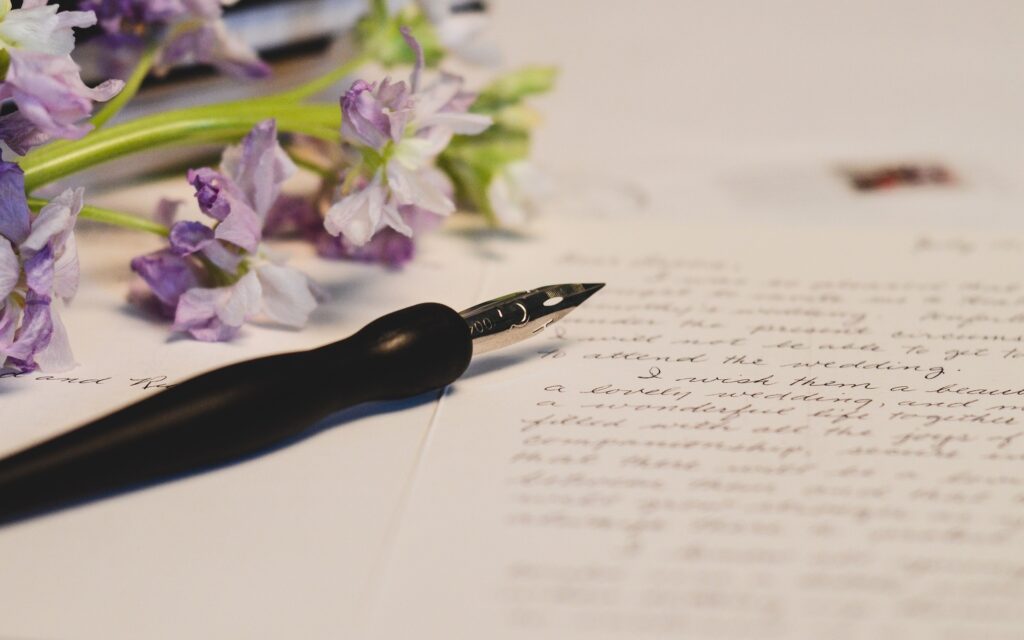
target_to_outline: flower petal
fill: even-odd
[[[72,29],[89,27],[96,23],[96,17],[92,11],[66,11],[58,13],[58,5],[48,5],[44,2],[23,3],[21,8],[9,11],[0,22],[0,40],[12,48],[47,53],[53,55],[69,55],[74,48],[75,38]]]
[[[357,247],[366,244],[378,229],[382,218],[385,195],[378,180],[373,183],[335,202],[326,213],[324,227],[332,236],[343,235]]]
[[[230,274],[235,274],[244,258],[243,254],[237,250],[232,249],[228,243],[218,241],[214,241],[203,248],[202,253],[205,257],[217,267]]]
[[[181,221],[174,224],[171,228],[169,236],[170,251],[180,256],[186,256],[201,251],[208,245],[215,242],[214,230],[197,221]]]
[[[54,259],[51,245],[46,244],[41,251],[36,252],[24,262],[24,267],[27,285],[30,291],[40,296],[47,297],[52,293],[54,277]]]
[[[11,243],[5,237],[0,237],[0,303],[6,299],[14,289],[20,278],[21,267],[17,256],[14,252]]]
[[[322,257],[332,259],[349,259],[358,261],[379,263],[394,268],[400,267],[411,260],[415,252],[414,240],[388,227],[377,232],[369,242],[361,246],[355,246],[342,236],[334,237],[322,232],[316,238],[316,252]]]
[[[471,113],[445,112],[438,112],[417,122],[422,127],[443,127],[456,134],[467,135],[477,135],[491,126],[493,122],[492,117],[484,115]]]
[[[237,335],[241,325],[227,325],[217,316],[216,307],[223,293],[217,289],[191,289],[182,296],[176,310],[173,327],[177,331],[187,332],[198,340],[207,342],[228,341]]]
[[[56,260],[54,266],[53,294],[65,302],[70,302],[77,293],[80,281],[80,267],[78,257],[77,243],[74,234],[71,234],[64,243],[63,248]]]
[[[219,221],[224,220],[231,211],[233,202],[244,198],[231,179],[213,169],[204,167],[199,169],[190,169],[187,174],[188,181],[194,188],[197,201],[201,210],[208,215]]]
[[[48,244],[52,246],[55,254],[59,253],[67,239],[71,235],[79,213],[83,205],[84,189],[78,188],[66,190],[46,204],[32,222],[30,235],[21,243],[22,250],[38,251]]]
[[[255,212],[263,220],[279,196],[281,184],[296,172],[297,168],[278,143],[276,123],[272,118],[259,123],[246,135],[241,144],[228,147],[222,157],[221,168],[224,173],[229,176]]]
[[[188,171],[188,179],[194,188],[197,200],[202,211],[221,222],[214,230],[215,239],[229,242],[249,252],[255,252],[262,237],[262,219],[253,209],[246,196],[232,178],[210,168],[203,168]]]
[[[174,30],[172,36],[165,45],[155,66],[158,73],[165,73],[170,67],[198,63],[210,64],[233,76],[248,78],[261,78],[270,75],[270,68],[249,45],[229,31],[222,19],[205,16],[205,20],[186,23],[180,28]]]
[[[410,238],[413,234],[413,230],[406,222],[402,216],[397,205],[392,201],[387,201],[382,209],[383,214],[382,221],[385,225],[404,235]]]
[[[29,234],[31,217],[25,194],[23,172],[19,166],[13,163],[0,161],[0,234],[15,244],[20,244]]]
[[[66,371],[73,368],[77,365],[75,361],[67,331],[55,307],[51,305],[49,310],[52,329],[49,341],[35,356],[35,361],[43,371],[52,372]]]
[[[232,243],[250,253],[254,253],[258,248],[262,235],[261,230],[262,226],[261,219],[247,204],[238,202],[234,205],[232,211],[224,221],[217,225],[214,231],[215,237],[219,240]]]
[[[310,289],[310,284],[306,275],[295,269],[266,262],[255,269],[262,288],[262,311],[271,320],[292,327],[301,328],[307,323],[309,316],[318,304]]]
[[[21,324],[16,334],[15,340],[5,351],[5,356],[19,362],[22,369],[34,370],[37,366],[35,359],[36,354],[49,344],[53,331],[53,326],[49,298],[36,296],[30,293],[27,298]]]
[[[68,56],[56,56],[45,53],[14,49],[8,51],[10,63],[0,91],[0,98],[12,97],[21,114],[35,125],[44,135],[76,139],[91,130],[91,124],[77,124],[91,113],[93,101],[107,101],[123,89],[121,80],[109,80],[91,89],[82,82],[78,65]]]
[[[388,183],[399,204],[406,205],[414,205],[440,215],[448,215],[455,210],[454,204],[434,181],[430,179],[428,173],[410,170],[398,162],[390,162],[387,167]]]
[[[374,94],[372,85],[362,80],[356,80],[341,98],[342,121],[341,132],[345,139],[355,144],[362,144],[380,150],[391,136],[391,123],[388,113],[389,109]]]
[[[250,272],[233,285],[225,287],[211,288],[194,288],[184,293],[179,300],[174,322],[174,330],[187,331],[195,338],[202,341],[224,341],[233,338],[247,319],[257,314],[260,309],[261,287],[255,272]]]
[[[262,292],[259,280],[254,272],[249,272],[230,288],[230,294],[217,309],[218,316],[227,324],[240,325],[259,312]]]
[[[134,258],[131,262],[131,269],[144,280],[165,310],[172,310],[176,308],[181,297],[188,290],[197,288],[201,285],[196,269],[188,259],[175,254],[169,248],[160,251]]]
[[[7,350],[13,342],[16,329],[17,329],[21,315],[21,310],[18,304],[12,301],[0,299],[0,368],[4,368]]]
[[[33,148],[51,140],[52,136],[48,135],[40,129],[19,111],[0,116],[0,138],[15,154],[25,155]]]
[[[416,121],[418,125],[424,119],[431,117],[449,105],[460,94],[463,84],[463,80],[460,76],[444,73],[433,84],[416,94]]]

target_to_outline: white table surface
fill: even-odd
[[[497,5],[494,34],[508,64],[555,63],[563,69],[557,92],[537,102],[546,117],[535,147],[537,160],[559,178],[563,190],[554,207],[609,217],[609,225],[641,224],[648,214],[737,223],[752,217],[811,224],[846,225],[871,224],[1020,227],[1024,152],[1024,5],[1019,2],[754,2],[735,0],[708,2],[507,0]],[[0,638],[351,638],[373,588],[378,561],[400,520],[401,503],[433,411],[428,402],[406,410],[366,416],[268,457],[0,531]],[[843,189],[832,173],[835,163],[918,158],[946,161],[964,177],[964,187],[858,197]]]

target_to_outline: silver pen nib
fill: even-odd
[[[550,285],[531,290],[514,293],[472,307],[460,313],[469,326],[473,344],[473,355],[477,355],[516,343],[541,331],[549,325],[565,316],[603,287],[604,283]]]

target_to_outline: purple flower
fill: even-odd
[[[342,258],[365,262],[379,263],[392,268],[398,268],[411,261],[415,254],[415,241],[413,237],[430,231],[440,225],[443,217],[429,210],[412,205],[400,205],[397,210],[404,224],[410,230],[410,234],[406,235],[391,228],[381,229],[364,245],[357,245],[351,242],[343,235],[331,235],[321,226],[317,231],[314,242],[317,253],[323,257],[337,259]],[[433,169],[432,174],[441,187],[450,196],[452,192],[451,184],[442,172]]]
[[[51,136],[44,132],[20,112],[16,111],[0,117],[0,139],[16,154],[23,155],[33,148],[52,140]]]
[[[169,249],[164,249],[159,251],[134,258],[131,262],[132,270],[137,273],[148,287],[145,291],[133,290],[131,294],[132,301],[139,305],[152,308],[167,318],[173,319],[180,297],[190,289],[201,286],[203,274],[201,265],[186,259]]]
[[[197,63],[210,64],[230,74],[241,77],[263,77],[269,73],[269,68],[251,47],[228,31],[223,21],[223,4],[232,4],[218,0],[83,0],[82,7],[94,11],[101,27],[107,35],[104,44],[106,49],[126,46],[138,48],[149,38],[167,36],[158,55],[156,67],[158,73],[163,73],[173,66]]]
[[[82,205],[82,189],[67,190],[47,204],[33,220],[30,215],[24,197],[22,172],[14,164],[0,163],[0,248],[0,368],[12,368],[19,371],[30,371],[41,367],[48,370],[65,370],[75,365],[67,335],[54,303],[57,299],[68,303],[78,290],[79,269],[73,229]]]
[[[392,268],[397,268],[412,260],[415,254],[415,245],[414,240],[391,229],[382,229],[368,242],[361,246],[354,245],[343,236],[332,236],[321,231],[316,237],[315,248],[318,254],[325,258],[348,259],[363,262],[379,263]]]
[[[409,237],[413,231],[400,212],[402,207],[414,206],[440,216],[447,215],[455,209],[447,182],[433,166],[434,159],[448,144],[454,134],[476,135],[492,124],[490,117],[466,112],[475,97],[463,91],[461,77],[443,73],[436,82],[420,91],[419,84],[423,63],[423,54],[418,42],[404,29],[403,34],[418,58],[408,83],[384,81],[378,86],[357,80],[346,93],[341,102],[343,113],[342,135],[345,140],[377,154],[379,166],[371,176],[357,184],[343,184],[336,201],[325,214],[325,229],[332,235],[343,236],[349,245],[359,247],[366,245],[382,229],[389,228]]]
[[[0,138],[18,153],[24,153],[30,148],[55,137],[79,138],[92,128],[79,122],[91,114],[93,102],[110,100],[124,85],[118,80],[109,80],[94,88],[87,87],[80,78],[80,68],[69,56],[74,47],[73,29],[91,26],[97,20],[91,11],[57,12],[57,5],[47,5],[45,0],[26,0],[21,8],[6,11],[0,17],[0,44],[9,57],[9,63],[0,88],[0,100],[12,99],[18,107],[18,111],[0,118]]]
[[[109,35],[112,43],[137,43],[140,33],[144,33],[148,28],[165,25],[174,19],[185,14],[186,10],[185,5],[179,0],[83,0],[78,4],[82,9],[94,12],[102,29]]]
[[[264,225],[263,232],[265,236],[278,238],[299,237],[307,237],[319,231],[323,232],[323,220],[313,202],[307,197],[282,194],[268,212]]]
[[[215,221],[212,227],[198,221],[179,221],[171,227],[167,248],[133,259],[131,266],[151,290],[151,297],[131,296],[134,302],[158,310],[175,321],[173,327],[203,341],[220,341],[232,339],[247,321],[260,317],[288,326],[303,327],[316,305],[316,287],[303,273],[285,266],[260,246],[263,225],[280,192],[280,184],[296,171],[295,167],[277,143],[275,121],[269,120],[257,125],[240,144],[225,150],[219,170],[204,168],[190,171],[188,177],[195,190],[200,209]]]
[[[332,236],[324,229],[324,221],[313,202],[309,198],[282,195],[268,215],[264,230],[265,236],[280,237],[299,237],[309,241],[321,257],[332,259],[345,259],[382,264],[394,268],[401,267],[415,256],[415,242],[413,238],[397,232],[390,228],[383,229],[376,234],[365,245],[357,246],[341,235]],[[442,218],[434,213],[412,206],[399,206],[399,213],[416,236],[438,226]]]
[[[156,68],[161,73],[174,66],[201,63],[209,64],[228,74],[238,77],[257,78],[266,77],[270,72],[270,68],[246,42],[229,32],[220,15],[220,4],[211,3],[216,9],[216,15],[201,15],[193,13],[195,19],[184,22],[172,29],[172,35],[161,51]]]
[[[381,151],[388,141],[400,141],[412,112],[412,104],[409,90],[404,82],[391,83],[390,79],[384,79],[380,85],[370,84],[362,80],[356,80],[340,100],[343,116],[341,132],[344,137],[355,144],[360,144]]]
[[[20,148],[35,140],[32,136],[56,137],[76,139],[86,134],[92,126],[79,122],[91,114],[94,101],[104,102],[115,96],[124,85],[120,80],[109,80],[91,89],[81,81],[79,67],[67,56],[57,56],[45,53],[10,50],[10,64],[0,88],[0,99],[13,99],[18,107],[18,112],[4,117],[3,129]],[[30,132],[29,126],[34,126],[36,132]]]

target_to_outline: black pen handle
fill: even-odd
[[[459,313],[441,304],[420,304],[381,317],[347,339],[314,350],[271,356],[227,366],[201,375],[91,423],[0,460],[0,524],[69,503],[96,497],[229,462],[286,442],[304,433],[312,424],[334,412],[365,402],[407,397],[450,384],[466,370],[473,352],[469,328]]]

